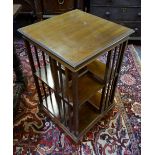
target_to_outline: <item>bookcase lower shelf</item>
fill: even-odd
[[[105,113],[101,114],[95,107],[95,106],[98,107],[99,103],[95,102],[94,102],[92,106],[92,102],[95,101],[96,101],[96,98],[99,101],[96,96],[100,97],[100,95],[98,93],[95,97],[93,101],[93,96],[90,100],[92,99],[92,101],[91,103],[89,102],[84,103],[80,108],[79,111],[79,135],[77,136],[75,136],[75,134],[71,132],[69,128],[64,124],[66,123],[60,123],[59,117],[60,119],[59,113],[58,104],[56,101],[54,93],[52,94],[53,102],[54,103],[51,103],[50,96],[47,97],[47,103],[44,98],[43,103],[43,109],[52,119],[59,126],[76,142],[79,142],[80,138],[81,140],[85,134],[86,133],[101,119],[102,119],[107,112],[115,105],[113,104],[109,107]],[[71,112],[71,117],[73,117],[73,115]],[[66,109],[70,106],[66,107],[68,106],[65,107]],[[70,119],[72,118],[68,118],[68,120]],[[49,114],[50,111],[50,116]],[[64,116],[63,114],[62,117]]]

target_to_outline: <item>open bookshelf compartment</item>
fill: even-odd
[[[39,79],[42,81],[54,91],[55,91],[54,84],[53,75],[51,71],[51,67],[50,64],[46,64],[46,66],[44,67],[39,68],[41,69],[37,69],[35,73],[34,73],[38,78]],[[63,73],[62,76],[65,89],[66,87],[65,74]],[[64,68],[61,68],[62,70],[64,73]],[[60,88],[59,87],[58,92],[60,92]]]
[[[87,68],[90,73],[91,73],[97,78],[102,81],[104,81],[104,77],[106,68],[106,64],[103,63],[96,59],[97,60],[95,60],[91,63],[87,65]]]
[[[89,72],[85,72],[85,74],[80,77],[79,76],[78,83],[78,88],[79,100],[80,104],[82,104],[88,100],[88,99],[94,95],[94,92],[96,92],[102,88],[103,88],[104,84],[103,84],[94,77]],[[45,71],[45,67],[42,67],[36,71],[35,75],[47,85],[54,90],[54,83],[52,74],[50,65],[48,64],[46,65],[46,69]],[[63,72],[63,84],[65,96],[68,96],[70,100],[70,105],[73,105],[72,100],[72,85],[70,80],[69,84],[69,93],[67,93],[67,88],[65,79],[65,75]],[[59,95],[61,96],[61,91]],[[91,70],[92,72],[94,71],[92,70]],[[65,100],[67,100],[66,97]]]
[[[88,102],[88,99],[94,95],[94,92],[96,92],[104,87],[104,84],[101,83],[96,79],[89,73],[84,74],[86,75],[81,76],[78,80],[78,93],[79,103],[80,105],[86,102],[87,100]],[[70,86],[69,89],[69,93],[65,95],[68,95],[71,101],[72,101],[72,86]]]
[[[83,134],[82,133],[87,131],[87,130],[94,121],[100,117],[100,115],[99,111],[96,110],[92,105],[87,102],[81,106],[79,110],[79,135]],[[54,93],[52,93],[52,102],[51,104],[50,96],[47,97],[47,105],[45,99],[43,101],[43,106],[54,116],[58,121],[60,117],[59,113],[58,104],[55,97]],[[66,117],[66,122],[68,122],[70,118],[71,119],[73,118]],[[61,109],[62,111],[61,116],[64,117],[63,109]],[[65,104],[66,109],[68,109],[68,104]],[[73,113],[71,113],[70,116],[73,117]],[[68,112],[67,110],[66,112]]]
[[[101,105],[100,107],[101,95],[102,95],[101,92],[98,91],[98,92],[89,99],[88,102],[98,110],[100,110],[100,109]]]
[[[79,110],[79,134],[80,134],[86,131],[93,122],[100,117],[100,114],[92,105],[87,102],[81,106]]]

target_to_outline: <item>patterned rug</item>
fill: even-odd
[[[141,88],[140,65],[140,60],[133,45],[129,45],[125,53],[124,59],[117,87],[116,95],[114,100],[116,104],[114,108],[99,122],[84,136],[83,140],[79,144],[75,144],[56,124],[53,123],[47,115],[38,111],[37,103],[38,99],[35,88],[29,63],[24,45],[22,40],[18,40],[15,44],[17,51],[22,63],[24,72],[28,80],[28,85],[26,91],[22,94],[21,102],[19,107],[16,121],[14,123],[14,130],[13,128],[14,137],[13,141],[14,155],[140,155],[141,153],[141,104],[140,106],[141,100],[140,92]]]

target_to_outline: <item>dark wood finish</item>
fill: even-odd
[[[45,16],[45,18],[51,15],[55,15],[65,13],[65,12],[73,10],[77,8],[78,9],[84,10],[84,3],[83,1],[85,0],[34,0],[35,4],[35,8],[36,14],[38,20],[42,20]]]
[[[96,94],[91,97],[88,101],[91,105],[92,105],[98,110],[100,110],[101,105],[100,104],[101,98],[101,94],[102,93],[98,92]]]
[[[35,9],[34,0],[13,0],[13,4],[21,4],[22,6],[22,10],[21,8],[20,14],[28,14],[35,15]]]
[[[89,7],[89,9],[88,9],[90,13],[96,15],[100,17],[108,20],[113,21],[122,25],[124,25],[135,30],[136,34],[135,32],[130,39],[139,40],[141,35],[141,0],[90,0]]]
[[[124,51],[127,44],[126,39],[135,31],[122,26],[83,12],[78,10],[75,10],[58,16],[20,29],[20,31],[28,41],[26,42],[29,57],[35,81],[37,87],[39,87],[38,80],[41,80],[43,90],[41,98],[43,107],[42,108],[71,138],[77,142],[82,138],[87,131],[88,131],[114,106],[113,100],[118,76],[120,69]],[[37,71],[35,68],[29,42],[35,45],[35,56],[39,65],[40,61],[37,55],[37,48],[41,49],[43,57],[44,68],[38,65]],[[107,61],[105,64],[96,59],[107,51]],[[48,55],[49,62],[46,61],[45,55]],[[53,93],[50,92],[52,88]]]
[[[75,1],[73,0],[43,0],[43,9],[44,7],[43,12],[45,14],[49,14],[47,15],[52,14],[58,14],[66,12],[74,9]]]
[[[42,0],[34,0],[35,7],[35,11],[36,15],[38,21],[41,21],[43,18],[43,11],[42,4]]]
[[[118,21],[140,21],[140,15],[139,15],[141,11],[140,7],[134,8],[136,7],[131,7],[127,8],[123,7],[108,7],[104,6],[106,7],[93,7],[92,11],[93,13],[94,14],[98,16],[109,20]]]
[[[129,0],[131,1],[124,0],[91,0],[91,4],[94,5],[98,6],[96,5],[102,6],[103,5],[104,6],[111,5],[119,7],[120,6],[140,6],[141,4],[141,0]]]

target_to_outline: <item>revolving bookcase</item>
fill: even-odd
[[[63,129],[65,133],[69,135],[77,143],[84,135],[88,131],[114,106],[113,100],[118,77],[124,52],[126,48],[129,35],[133,33],[133,30],[125,27],[78,10],[74,10],[63,14],[19,29],[19,31],[23,36],[29,59],[39,99],[39,107],[45,111],[57,125]],[[104,55],[106,62],[100,61],[100,56]]]

